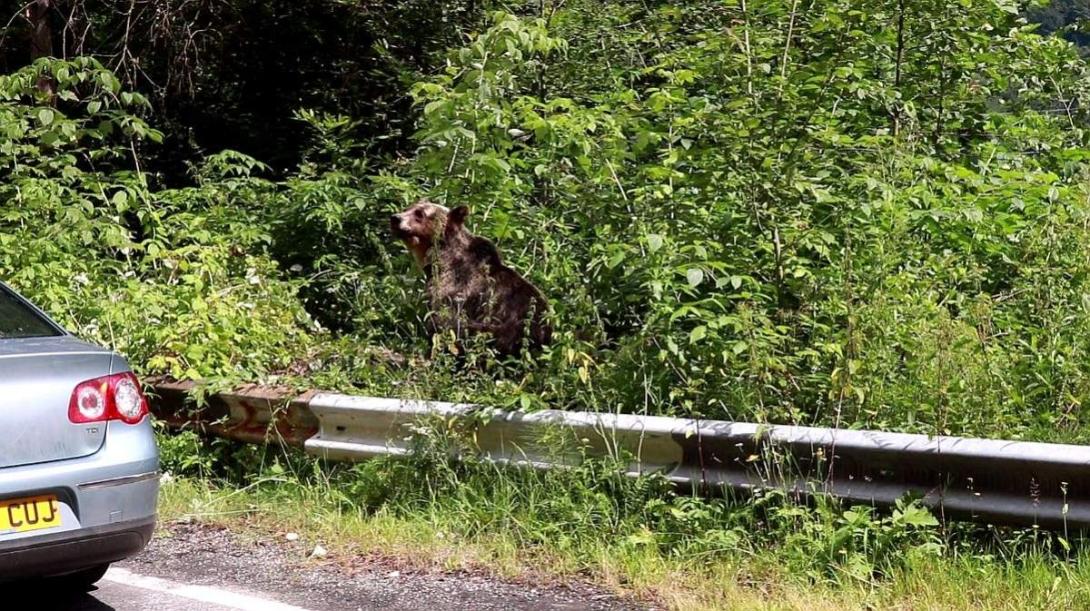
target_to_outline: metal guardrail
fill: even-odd
[[[207,397],[207,405],[198,410],[189,396],[193,383],[157,383],[152,401],[154,414],[174,427],[193,427],[200,432],[252,443],[280,443],[304,448],[308,453],[332,460],[359,460],[378,456],[403,455],[411,452],[413,428],[428,418],[441,418],[470,431],[475,452],[487,460],[546,468],[577,464],[589,456],[621,459],[630,475],[661,473],[670,480],[708,494],[775,487],[800,496],[828,494],[854,504],[890,505],[906,495],[915,495],[942,516],[988,523],[1077,529],[1090,528],[1090,447],[1070,445],[921,435],[644,416],[554,411],[510,412],[470,405],[351,396],[313,392],[297,395],[287,389],[248,387]]]

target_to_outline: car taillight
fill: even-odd
[[[120,420],[129,424],[135,424],[141,421],[148,412],[147,401],[134,374],[127,372],[97,378],[80,383],[72,393],[69,408],[69,420],[74,423],[98,422],[112,420]]]

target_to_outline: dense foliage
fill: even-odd
[[[293,170],[307,144],[307,133],[289,119],[296,110],[307,108],[351,114],[359,123],[352,132],[374,152],[388,151],[404,143],[413,126],[404,82],[431,68],[440,51],[458,42],[462,27],[470,26],[480,12],[473,1],[390,0],[381,2],[250,0],[39,0],[1,3],[6,26],[0,40],[0,71],[14,71],[39,56],[73,57],[91,55],[113,71],[125,86],[143,92],[154,109],[156,125],[165,133],[162,145],[141,151],[146,164],[170,184],[185,183],[185,165],[201,155],[230,148],[259,158],[279,172]],[[44,40],[35,46],[34,32],[45,30]]]
[[[144,373],[229,380],[295,378],[301,383],[504,404],[1042,438],[1086,438],[1082,405],[1090,396],[1090,193],[1087,189],[1087,65],[1070,42],[1027,25],[1015,3],[755,0],[639,3],[575,0],[484,14],[485,4],[437,4],[433,30],[354,11],[347,2],[319,3],[339,28],[390,28],[382,67],[277,64],[301,79],[278,91],[269,109],[297,103],[293,121],[274,122],[234,85],[274,79],[275,69],[236,54],[209,61],[194,101],[222,119],[245,105],[251,112],[231,124],[255,139],[244,150],[191,159],[190,173],[148,171],[177,156],[185,116],[162,109],[189,93],[150,90],[118,63],[124,83],[95,59],[37,60],[0,79],[0,274],[78,332],[126,351]],[[494,239],[507,259],[550,296],[558,334],[553,347],[519,362],[498,363],[483,353],[459,368],[441,338],[426,337],[422,277],[386,230],[385,217],[421,195],[472,207],[471,228]],[[229,27],[220,49],[269,39]],[[278,23],[317,32],[321,23],[301,18]],[[292,62],[308,50],[302,33],[291,40]],[[281,139],[299,149],[289,156],[270,152]],[[246,9],[276,17],[274,5]],[[339,87],[319,87],[333,72]],[[316,58],[333,52],[316,41]]]
[[[1086,52],[1086,48],[1090,43],[1090,37],[1086,29],[1086,21],[1090,16],[1090,3],[1085,0],[1055,0],[1048,2],[1028,7],[1026,14],[1031,21],[1040,24],[1040,31],[1044,33],[1058,33],[1083,48],[1082,52]]]
[[[171,191],[153,191],[132,154],[137,140],[160,140],[162,136],[134,114],[147,103],[141,95],[121,90],[117,78],[92,59],[63,62],[43,60],[0,79],[0,122],[2,126],[0,198],[5,202],[0,223],[0,274],[13,285],[26,289],[40,305],[84,337],[114,346],[134,359],[138,368],[183,377],[222,376],[258,376],[288,364],[302,344],[307,317],[296,299],[296,285],[284,279],[264,251],[269,233],[256,222],[256,188],[244,174],[254,163],[227,153],[209,158],[197,173],[195,187]],[[56,81],[60,93],[54,101],[35,86],[43,72]]]

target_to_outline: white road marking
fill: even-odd
[[[189,585],[154,577],[139,575],[123,568],[111,567],[102,579],[123,586],[128,586],[167,594],[192,600],[228,607],[242,611],[306,611],[305,609],[254,595],[239,593],[208,586]]]

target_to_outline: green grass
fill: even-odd
[[[802,507],[774,493],[743,501],[707,501],[674,494],[662,481],[616,477],[608,464],[589,464],[576,469],[544,473],[482,464],[454,465],[425,450],[412,460],[379,460],[355,466],[318,464],[300,456],[265,457],[260,477],[214,476],[175,477],[162,486],[161,517],[166,521],[187,518],[268,536],[295,531],[310,545],[319,543],[336,556],[375,555],[426,568],[484,570],[500,577],[550,582],[577,579],[590,580],[612,591],[680,609],[969,609],[1090,608],[1090,549],[1044,532],[934,524],[928,514],[909,502],[893,514],[826,503]]]

